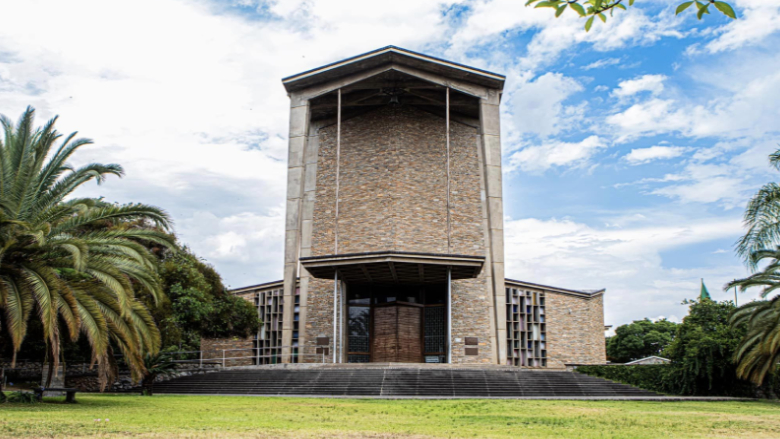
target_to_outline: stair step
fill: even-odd
[[[602,379],[573,372],[474,369],[464,370],[452,369],[376,368],[364,369],[353,367],[340,369],[334,368],[272,370],[264,369],[216,372],[181,377],[156,384],[156,393],[276,395],[357,396],[483,397],[602,397],[639,396],[652,397],[660,395],[644,390]]]

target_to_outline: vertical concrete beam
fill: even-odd
[[[506,327],[504,256],[503,212],[501,159],[500,124],[500,90],[489,90],[488,96],[480,100],[480,132],[481,138],[486,201],[489,250],[489,267],[492,284],[493,312],[493,317],[495,324],[495,357],[497,364],[505,364],[507,359],[506,342],[507,338]]]
[[[321,125],[314,123],[310,123],[308,137],[304,152],[304,192],[301,216],[301,240],[299,257],[306,257],[312,255],[313,213],[316,196],[316,180],[319,142],[318,131]],[[308,298],[310,275],[305,269],[299,268],[300,303],[299,308],[299,348],[300,362],[311,361],[313,352],[306,351],[307,341],[307,332],[305,326],[308,314]]]
[[[295,294],[297,285],[298,268],[301,246],[301,230],[305,177],[305,166],[304,159],[309,132],[310,106],[308,100],[302,100],[295,96],[291,96],[289,133],[288,168],[286,212],[285,228],[284,277],[283,301],[284,306],[282,333],[282,363],[289,363],[292,359],[292,342]]]

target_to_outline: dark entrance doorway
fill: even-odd
[[[374,307],[374,315],[373,324],[374,334],[372,342],[373,362],[407,362],[416,363],[423,362],[422,329],[423,319],[422,315],[423,305],[406,303],[392,303]]]
[[[348,306],[348,362],[384,362],[439,363],[446,362],[446,285],[433,284],[417,285],[349,284],[347,288]]]

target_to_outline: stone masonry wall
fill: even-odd
[[[548,367],[564,367],[564,364],[604,364],[606,360],[606,353],[604,329],[603,294],[589,299],[561,293],[546,291],[547,343]]]
[[[340,174],[340,197],[338,227],[340,254],[389,250],[446,254],[486,255],[480,192],[480,166],[476,128],[452,121],[450,125],[450,159],[451,189],[450,193],[451,247],[447,245],[446,137],[445,119],[410,107],[393,107],[389,106],[342,122]],[[453,282],[453,339],[461,339],[461,343],[453,342],[453,362],[491,362],[489,307],[493,298],[487,297],[486,268],[478,279]],[[335,172],[336,126],[327,126],[319,130],[319,146],[313,221],[311,256],[334,254],[335,236]],[[311,279],[307,296],[306,351],[313,351],[317,336],[332,337],[333,299],[333,281]],[[479,355],[464,357],[463,341],[467,336],[479,338]]]
[[[455,122],[451,122],[451,201],[452,249],[447,249],[446,170],[445,123],[444,119],[410,107],[387,107],[342,122],[340,171],[339,240],[339,254],[388,250],[447,254],[485,255],[481,215],[479,161],[475,128]],[[336,126],[327,126],[319,130],[320,140],[312,239],[312,256],[334,254],[335,234],[335,172]]]
[[[223,358],[223,350],[230,350],[225,352],[225,358],[236,357],[242,357],[236,359],[226,360],[225,367],[238,366],[248,366],[253,364],[254,349],[254,343],[252,338],[245,338],[233,337],[231,338],[201,338],[201,349],[204,361],[208,360],[221,362]]]

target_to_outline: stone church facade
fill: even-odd
[[[262,328],[251,341],[251,358],[241,359],[241,364],[328,362],[343,363],[381,362],[483,364],[560,368],[567,364],[596,364],[605,363],[603,291],[578,291],[505,279],[499,107],[505,77],[391,46],[283,79],[291,101],[285,242],[284,280],[237,289],[232,292],[257,305]],[[234,341],[245,349],[249,340]]]

